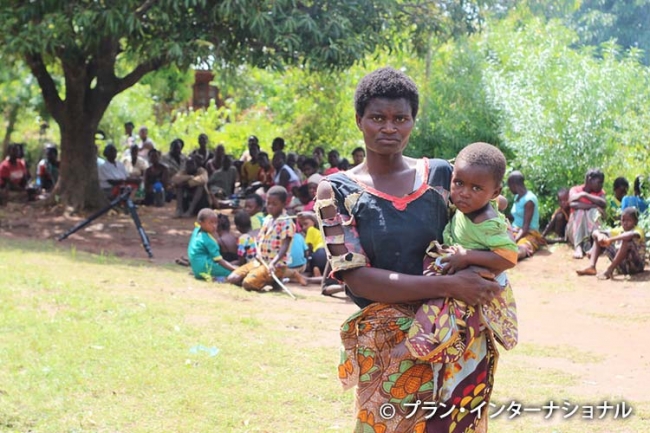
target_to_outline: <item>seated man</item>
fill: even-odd
[[[161,161],[169,170],[169,175],[171,179],[178,173],[183,170],[188,158],[182,152],[183,145],[183,141],[177,138],[172,141],[170,145],[170,149],[168,153],[162,156]]]
[[[162,207],[166,201],[167,191],[171,189],[171,184],[169,174],[169,170],[165,165],[160,162],[160,152],[153,148],[149,153],[150,166],[145,170],[144,177],[144,190],[145,194],[144,201],[144,205],[153,205],[157,207]]]
[[[121,162],[116,160],[117,154],[117,150],[115,146],[109,143],[105,148],[103,154],[106,159],[105,163],[98,167],[98,175],[100,187],[108,199],[114,199],[119,193],[120,187],[128,185],[137,188],[141,180],[138,178],[130,178],[125,167]]]
[[[211,174],[208,180],[208,188],[210,195],[210,200],[213,208],[217,208],[222,207],[222,201],[228,199],[233,194],[237,175],[236,169],[232,164],[232,160],[230,156],[225,156],[222,163],[222,166]]]
[[[186,161],[184,170],[176,174],[172,179],[172,184],[176,191],[176,196],[177,204],[175,218],[187,217],[191,217],[197,213],[200,208],[208,207],[207,192],[206,187],[208,178],[206,168],[198,167],[195,160],[191,158]]]

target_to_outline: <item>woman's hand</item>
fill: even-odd
[[[456,272],[453,277],[456,281],[450,294],[451,297],[465,302],[470,305],[480,305],[489,303],[502,288],[497,282],[493,280],[494,274],[483,268],[471,266],[466,269]]]

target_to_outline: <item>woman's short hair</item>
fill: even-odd
[[[603,181],[604,181],[604,174],[600,169],[592,168],[587,171],[585,178],[585,183],[592,179],[599,179]]]
[[[419,107],[419,95],[417,87],[413,81],[407,75],[402,72],[389,67],[385,67],[376,70],[370,73],[361,79],[357,86],[354,97],[355,111],[358,116],[363,116],[369,101],[375,98],[406,99],[411,107],[411,114],[414,120],[417,115]]]

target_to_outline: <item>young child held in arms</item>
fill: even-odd
[[[485,274],[485,278],[493,278],[501,284],[503,290],[488,304],[476,309],[452,298],[430,300],[419,308],[410,329],[406,345],[414,356],[430,362],[452,362],[460,357],[475,335],[479,334],[482,324],[487,326],[496,338],[508,350],[516,345],[518,336],[517,331],[516,307],[512,290],[504,271],[515,266],[517,262],[518,248],[508,231],[506,217],[498,212],[497,204],[506,167],[506,161],[502,152],[492,145],[478,142],[468,145],[457,155],[451,181],[451,199],[457,210],[444,230],[443,239],[448,249],[442,248],[434,241],[428,250],[424,262],[424,275],[433,275],[453,273],[471,266],[478,266],[488,269],[492,275]]]
[[[271,284],[273,280],[272,273],[281,279],[284,275],[290,259],[288,254],[292,239],[295,233],[295,225],[284,209],[287,198],[286,188],[279,186],[273,186],[268,190],[266,204],[268,215],[265,219],[256,239],[257,259],[237,268],[229,276],[227,281],[233,284],[241,285],[247,290],[262,291],[265,285]]]
[[[638,222],[638,213],[636,208],[632,207],[623,210],[620,217],[621,226],[608,231],[595,230],[592,234],[594,243],[591,251],[590,264],[587,268],[576,271],[579,276],[590,275],[597,275],[597,279],[611,279],[615,270],[624,275],[638,274],[644,270],[645,256],[645,235],[643,229],[637,226]],[[596,266],[599,256],[604,253],[612,261],[604,273],[597,274]]]
[[[228,262],[222,257],[219,245],[214,236],[216,233],[218,218],[212,209],[205,208],[198,212],[196,226],[191,236],[188,246],[188,251],[189,262],[195,277],[198,279],[214,279],[226,277],[236,268]]]

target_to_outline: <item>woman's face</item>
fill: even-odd
[[[411,106],[406,98],[395,99],[383,98],[375,98],[370,100],[362,117],[356,116],[357,125],[362,132],[368,153],[372,152],[382,155],[388,155],[401,153],[407,145],[414,123]]]
[[[603,179],[599,177],[593,177],[588,180],[586,187],[587,185],[588,192],[592,192],[597,193],[601,191],[603,187]]]

